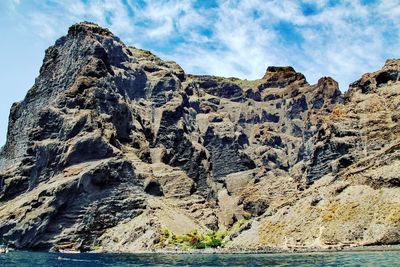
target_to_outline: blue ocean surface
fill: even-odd
[[[340,252],[318,253],[296,253],[288,254],[284,253],[274,254],[61,254],[55,253],[21,252],[17,251],[6,254],[0,254],[0,266],[27,266],[31,267],[40,266],[71,266],[76,267],[83,266],[87,267],[114,266],[292,266],[379,266],[400,266],[400,252],[396,251],[382,252]]]

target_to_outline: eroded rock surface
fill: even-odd
[[[399,80],[400,60],[388,60],[381,71],[364,75],[343,96],[333,78],[323,77],[314,85],[309,84],[303,74],[297,72],[291,67],[268,67],[264,77],[254,81],[208,76],[187,75],[176,62],[164,61],[148,51],[126,46],[108,30],[91,23],[85,22],[71,26],[68,33],[47,50],[39,76],[23,101],[15,104],[11,109],[7,142],[0,152],[0,240],[17,248],[40,249],[72,248],[87,251],[101,247],[108,251],[146,251],[171,245],[162,241],[164,228],[178,235],[197,229],[203,231],[227,229],[240,220],[247,224],[226,238],[226,246],[231,248],[288,247],[298,246],[319,247],[342,245],[394,244],[400,242],[400,85]]]

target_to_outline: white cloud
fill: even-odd
[[[398,0],[381,0],[371,6],[364,6],[360,0],[343,0],[332,6],[328,0],[305,0],[301,1],[283,0],[219,0],[217,8],[195,8],[195,0],[151,0],[147,1],[125,0],[102,0],[74,1],[60,0],[47,5],[45,0],[29,6],[28,1],[10,0],[13,4],[14,12],[20,16],[28,9],[28,15],[18,23],[38,30],[37,34],[42,38],[52,40],[65,33],[65,29],[71,24],[83,20],[91,20],[108,27],[124,40],[147,49],[154,49],[163,56],[177,61],[189,72],[195,72],[255,79],[262,76],[268,65],[292,65],[305,74],[312,83],[322,76],[332,76],[340,82],[342,89],[346,89],[348,84],[358,78],[362,73],[379,68],[388,56],[394,57],[399,56],[400,50],[399,30],[400,22],[400,5]],[[315,14],[307,16],[302,12],[302,2],[317,6]],[[282,23],[290,28],[280,28]],[[23,12],[20,7],[27,6]],[[295,30],[296,35],[289,35]]]
[[[20,0],[9,0],[5,1],[6,4],[9,9],[15,11],[19,4],[20,4]]]

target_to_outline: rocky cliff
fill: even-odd
[[[47,50],[39,76],[23,101],[13,105],[10,112],[7,142],[0,154],[0,241],[23,249],[63,249],[121,251],[145,251],[199,243],[200,237],[210,233],[212,243],[219,238],[226,248],[274,248],[394,244],[400,242],[400,60],[388,60],[382,70],[367,74],[352,84],[344,95],[339,91],[337,82],[328,77],[321,78],[317,84],[310,85],[302,74],[289,67],[269,67],[262,78],[254,81],[208,76],[188,75],[177,63],[162,60],[148,51],[126,46],[108,30],[91,23],[84,22],[71,26],[68,33]]]

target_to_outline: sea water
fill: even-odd
[[[27,252],[14,251],[7,254],[0,254],[0,266],[27,266],[31,267],[42,266],[71,266],[76,267],[83,266],[87,267],[116,266],[291,266],[387,266],[400,266],[400,252],[396,251],[376,252],[340,252],[318,253],[294,253],[288,254],[284,253],[274,254],[92,254],[88,253],[84,254],[70,254]]]

